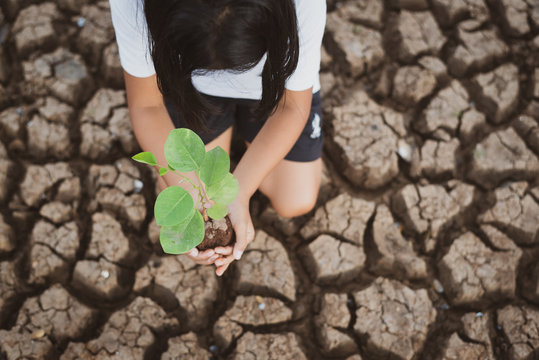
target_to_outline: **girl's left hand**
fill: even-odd
[[[242,196],[239,193],[235,201],[228,206],[229,212],[229,217],[236,235],[236,241],[233,249],[231,246],[223,247],[217,247],[214,249],[216,254],[221,254],[222,257],[215,261],[215,265],[217,266],[216,275],[221,276],[226,270],[232,261],[240,259],[247,246],[254,238],[255,233],[251,218],[249,211],[249,203],[250,197]]]

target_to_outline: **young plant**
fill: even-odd
[[[228,213],[227,205],[233,202],[238,193],[239,187],[237,179],[229,172],[230,166],[230,160],[228,155],[220,146],[206,152],[203,142],[197,134],[185,128],[171,130],[164,145],[164,150],[167,166],[158,164],[154,155],[150,152],[141,152],[133,156],[133,160],[153,166],[159,166],[159,175],[163,176],[171,170],[182,177],[179,183],[186,182],[197,192],[195,201],[188,191],[177,185],[170,186],[160,192],[155,202],[154,211],[157,225],[161,226],[160,235],[160,242],[164,252],[171,254],[182,254],[201,244],[205,237],[205,221],[218,220],[223,219]],[[192,180],[182,174],[193,171],[197,180]],[[202,209],[202,214],[198,209]]]

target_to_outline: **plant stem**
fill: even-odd
[[[194,189],[198,191],[197,202],[195,206],[196,210],[197,209],[201,203],[204,213],[205,214],[206,208],[205,210],[205,205],[206,201],[204,201],[204,197],[201,192],[201,188],[202,188],[200,180],[195,170],[195,175],[196,175],[199,182],[199,186],[197,186],[188,178],[182,174],[175,170],[173,171],[184,179],[182,180],[186,180],[191,184]],[[205,220],[206,222],[207,220],[207,215],[205,215]]]
[[[204,200],[210,201],[209,197],[208,197],[204,186],[199,176],[197,171],[195,171],[195,176],[196,174],[199,184],[200,188],[199,190],[203,195]],[[206,203],[206,201],[203,202]]]
[[[200,204],[199,196],[198,195],[196,201],[195,205],[195,209],[198,209]]]
[[[195,175],[197,179],[199,184],[198,186],[193,183],[193,181],[181,173],[176,170],[172,170],[182,178],[182,180],[178,183],[181,183],[181,181],[185,181],[189,182],[194,189],[198,190],[197,202],[196,206],[197,210],[199,206],[201,204],[202,205],[204,220],[208,222],[208,217],[206,207],[206,199],[209,201],[205,192],[205,190],[199,176],[198,175],[198,170],[195,170]],[[160,164],[157,164],[158,166],[163,167],[165,167]],[[199,197],[200,199],[200,203],[199,202]]]

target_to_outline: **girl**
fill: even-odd
[[[254,237],[254,230],[249,211],[249,200],[257,189],[268,197],[277,213],[286,218],[305,214],[313,208],[317,198],[321,176],[322,135],[320,129],[319,71],[321,44],[324,31],[326,8],[325,0],[110,0],[112,18],[124,73],[130,118],[135,135],[143,151],[152,151],[160,164],[166,163],[163,147],[169,132],[177,127],[190,127],[200,135],[208,150],[220,146],[229,153],[233,125],[246,142],[247,149],[233,172],[239,182],[240,190],[235,202],[229,205],[229,216],[236,234],[235,247],[219,247],[201,252],[194,249],[187,255],[199,264],[216,264],[216,275],[221,276],[234,259],[239,260],[244,250]],[[178,184],[179,177],[171,172],[158,179],[160,188]]]

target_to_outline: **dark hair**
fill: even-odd
[[[262,74],[262,98],[255,113],[256,118],[267,117],[272,113],[283,96],[286,79],[293,73],[297,66],[299,49],[299,45],[296,12],[293,0],[144,0],[144,10],[147,23],[151,54],[155,69],[159,88],[165,97],[175,104],[188,125],[197,130],[204,126],[204,118],[214,110],[194,87],[192,81],[192,74],[203,74],[213,70],[229,70],[241,72],[251,69],[267,54]]]

